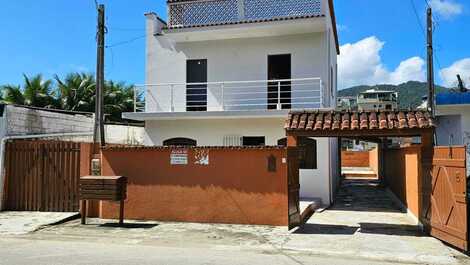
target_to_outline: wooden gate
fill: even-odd
[[[431,235],[463,250],[468,250],[467,209],[467,190],[466,167],[466,152],[465,147],[435,147],[433,156],[431,176],[432,176],[431,183],[423,182],[425,194],[429,194],[428,198],[424,198],[425,212],[425,217],[428,228]]]
[[[78,184],[80,172],[80,143],[53,141],[15,141],[6,143],[6,158],[5,165],[6,187],[6,210],[23,211],[42,211],[65,212],[79,211]]]
[[[287,147],[287,156],[288,170],[287,174],[288,184],[288,226],[289,230],[293,229],[301,224],[301,220],[299,203],[299,192],[300,188],[299,175],[299,149],[294,147]]]

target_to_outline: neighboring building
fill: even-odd
[[[436,95],[436,120],[438,125],[436,128],[436,135],[437,145],[442,146],[448,146],[463,145],[467,146],[467,158],[469,157],[470,153],[470,92],[448,92],[444,93],[440,93]],[[470,161],[467,159],[467,169],[470,170]]]
[[[393,91],[378,90],[372,89],[359,93],[357,100],[357,106],[360,111],[377,110],[398,110],[398,93]]]
[[[337,82],[337,56],[339,48],[333,4],[333,0],[216,0],[212,1],[196,0],[192,1],[168,0],[168,24],[154,13],[147,13],[146,84],[142,87],[145,91],[145,109],[141,112],[123,114],[124,118],[145,121],[145,145],[156,145],[240,146],[245,145],[285,145],[284,122],[290,109],[332,109],[336,108]],[[315,160],[308,164],[310,169],[301,170],[301,196],[322,198],[324,204],[331,202],[331,177],[337,175],[337,139],[321,138],[303,143],[313,152],[308,157]]]
[[[346,111],[347,110],[357,110],[357,97],[352,97],[338,97],[337,102],[337,109],[340,110]]]

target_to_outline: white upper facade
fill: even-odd
[[[146,61],[146,84],[139,86],[145,98],[145,106],[136,104],[139,113],[126,113],[123,117],[142,120],[157,119],[166,117],[205,116],[214,115],[218,118],[243,113],[243,115],[284,114],[289,109],[334,108],[336,102],[337,82],[337,56],[339,49],[332,0],[168,0],[168,24],[153,13],[146,14],[147,24]]]

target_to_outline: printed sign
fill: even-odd
[[[170,156],[170,164],[173,165],[187,165],[188,163],[188,151],[185,149],[174,149],[176,150],[172,150]]]

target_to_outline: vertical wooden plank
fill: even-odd
[[[20,151],[19,147],[19,143],[15,142],[15,167],[15,188],[16,192],[14,206],[15,204],[14,210],[20,210],[21,196],[21,179],[19,178],[20,174],[19,173],[21,169],[19,166],[19,165],[18,161],[20,161],[20,157],[19,155]]]
[[[44,150],[44,144],[39,142],[38,147],[38,151],[40,159],[40,162],[38,175],[40,179],[40,203],[41,203],[40,207],[41,211],[46,211],[47,207],[47,185],[45,176],[44,171],[45,173],[45,166],[47,159],[47,155]]]
[[[45,192],[44,190],[45,202],[45,211],[51,211],[52,209],[51,199],[53,191],[50,176],[50,166],[53,156],[52,148],[52,144],[48,143],[43,143],[42,151],[43,153],[43,157],[45,158],[43,170],[42,176],[43,175],[45,186],[44,184]]]
[[[71,193],[70,186],[71,188],[70,175],[70,161],[71,153],[73,150],[71,147],[71,143],[69,142],[65,142],[65,146],[63,155],[64,163],[64,205],[64,211],[69,212],[70,210],[70,197]]]
[[[51,166],[51,174],[53,185],[53,192],[52,207],[52,211],[57,211],[58,207],[58,181],[57,182],[58,176],[58,160],[59,146],[58,142],[54,142],[53,164]]]
[[[25,157],[26,157],[27,165],[25,175],[27,179],[28,184],[27,203],[27,207],[29,211],[33,211],[33,207],[32,198],[34,193],[33,184],[33,177],[32,172],[33,168],[32,161],[32,151],[31,153],[33,143],[35,142],[28,142],[28,145],[27,145]]]
[[[21,142],[17,142],[17,147],[16,158],[17,156],[16,163],[17,174],[18,186],[17,188],[18,192],[18,198],[17,207],[15,207],[19,210],[23,210],[23,204],[24,200],[23,198],[24,192],[23,194],[24,183],[22,174],[22,165],[21,167],[19,161],[22,161],[22,146]]]
[[[5,146],[6,151],[5,158],[6,162],[5,164],[5,168],[6,192],[5,209],[10,210],[12,206],[12,198],[13,194],[12,187],[11,165],[11,160],[12,162],[11,155],[12,153],[11,144],[7,142]]]
[[[36,147],[37,143],[35,141],[31,146],[31,157],[32,165],[31,172],[33,192],[32,197],[32,208],[33,212],[38,210],[37,201],[38,192],[37,185],[37,173],[36,175],[37,167],[37,162],[38,158],[36,154]]]

